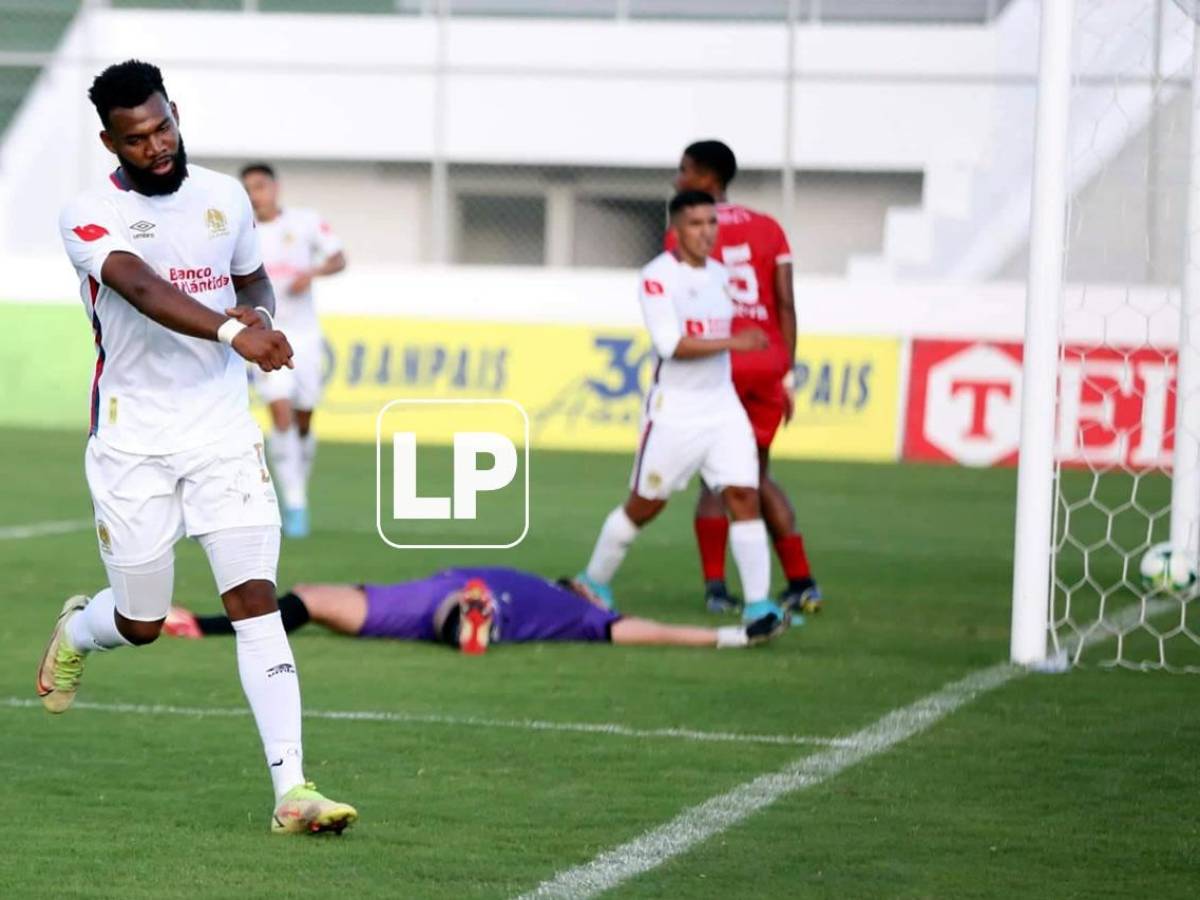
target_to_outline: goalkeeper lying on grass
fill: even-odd
[[[608,608],[582,585],[564,579],[552,584],[535,575],[505,567],[450,568],[423,579],[387,585],[299,585],[278,600],[285,629],[289,632],[311,621],[352,637],[440,642],[474,655],[485,651],[489,644],[541,641],[609,642],[622,645],[658,645],[736,648],[765,642],[784,631],[788,623],[772,612],[746,624],[712,628],[669,625],[645,619],[626,617]],[[197,637],[234,633],[230,620],[224,616],[197,616],[180,607],[173,607],[163,629],[175,637]]]

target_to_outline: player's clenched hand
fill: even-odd
[[[234,337],[231,346],[243,358],[258,365],[263,371],[268,372],[288,367],[293,368],[292,349],[284,333],[279,331],[247,327]]]
[[[765,332],[761,329],[752,327],[739,332],[732,337],[730,348],[738,352],[766,349],[769,344],[769,340]]]

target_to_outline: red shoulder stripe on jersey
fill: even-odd
[[[110,173],[109,178],[112,184],[118,189],[124,191],[129,191],[130,187],[123,176],[121,169],[119,168]]]

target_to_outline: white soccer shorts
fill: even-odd
[[[252,425],[212,444],[172,454],[153,456],[126,453],[110,447],[94,437],[87,443],[85,470],[92,497],[101,556],[106,565],[139,566],[164,556],[182,536],[196,537],[229,529],[263,525],[279,529],[280,519],[275,491],[266,465],[262,432]],[[264,564],[258,578],[274,581],[277,560]]]
[[[694,420],[674,420],[664,417],[647,419],[643,424],[642,435],[631,478],[631,489],[646,499],[665,500],[674,492],[685,489],[693,475],[699,472],[706,483],[716,491],[726,487],[758,487],[759,468],[754,433],[743,408],[738,404],[724,415]]]
[[[284,368],[266,374],[256,367],[252,367],[251,374],[255,388],[262,402],[268,404],[281,400],[288,400],[294,409],[311,410],[316,409],[322,394],[322,340],[320,336],[300,335],[294,338],[289,333],[288,337],[293,349],[293,368]]]

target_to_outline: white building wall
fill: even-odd
[[[783,28],[763,24],[606,21],[451,19],[446,26],[445,103],[435,115],[436,20],[424,17],[307,16],[96,10],[81,15],[0,148],[0,249],[43,253],[55,246],[54,213],[72,194],[111,168],[95,137],[99,126],[84,97],[91,77],[106,64],[136,55],[161,64],[193,158],[428,162],[438,146],[452,163],[670,168],[684,144],[700,136],[726,136],[747,169],[778,168],[784,160],[782,109],[785,44]],[[993,31],[983,27],[938,28],[805,26],[798,34],[794,163],[800,170],[916,173],[946,158],[968,164],[986,153],[988,110],[979,100],[980,84],[994,68]],[[401,208],[416,201],[413,185],[393,185]],[[313,206],[336,188],[314,186]]]

